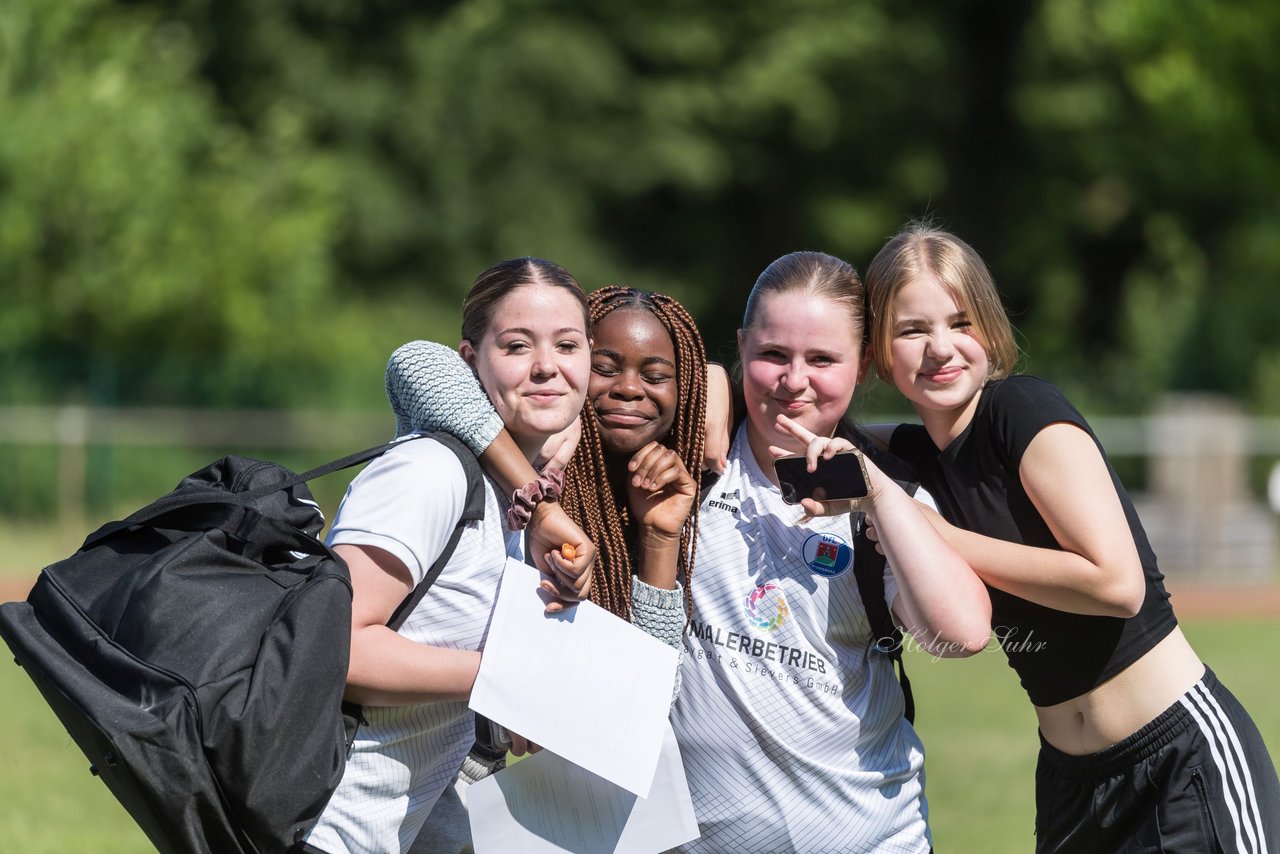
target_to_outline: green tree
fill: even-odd
[[[144,11],[99,0],[9,0],[0,20],[0,198],[0,269],[4,270],[6,305],[0,316],[0,363],[4,396],[41,399],[87,396],[113,401],[162,400],[245,406],[298,399],[307,387],[296,380],[323,370],[327,355],[324,341],[304,333],[329,308],[333,279],[329,258],[337,211],[337,186],[331,161],[305,144],[297,119],[282,109],[255,135],[224,119],[207,86],[195,72],[199,54],[187,27]],[[263,369],[273,363],[294,365],[290,373]]]
[[[1280,69],[1268,47],[1280,32],[1280,10],[1265,2],[1210,3],[1125,0],[1091,3],[1068,1],[1043,5],[1019,50],[1019,82],[1011,95],[1019,117],[1021,158],[1016,193],[998,214],[1003,224],[997,256],[1009,274],[1004,281],[1027,311],[1022,320],[1035,364],[1068,378],[1096,402],[1131,411],[1168,388],[1222,390],[1264,406],[1280,406],[1264,381],[1265,365],[1278,359],[1273,319],[1280,317],[1280,258],[1273,249],[1280,220],[1280,110],[1270,92],[1280,81]]]
[[[727,359],[747,289],[768,261],[795,248],[823,248],[862,266],[905,219],[929,213],[974,243],[991,265],[1028,345],[1027,368],[1065,383],[1088,406],[1134,411],[1168,388],[1216,388],[1280,411],[1280,350],[1269,325],[1280,315],[1279,262],[1278,63],[1267,49],[1280,33],[1280,7],[1262,0],[1056,0],[1052,3],[902,4],[879,0],[693,4],[471,0],[428,4],[378,0],[71,0],[56,4],[12,0],[0,25],[0,116],[8,130],[0,145],[0,265],[16,289],[15,310],[0,317],[0,351],[9,395],[56,397],[100,373],[119,399],[283,403],[318,394],[333,402],[376,403],[381,359],[407,337],[455,338],[458,302],[475,272],[504,257],[537,253],[569,266],[589,289],[617,281],[676,294],[700,319],[713,353]]]

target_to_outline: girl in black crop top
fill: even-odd
[[[1037,779],[1036,851],[1280,851],[1280,782],[1257,729],[1248,715],[1194,653],[1176,623],[1157,563],[1131,502],[1086,421],[1055,387],[1029,376],[1008,376],[1017,356],[1012,331],[986,266],[974,250],[953,235],[923,224],[913,224],[890,240],[872,262],[866,278],[871,356],[881,377],[892,382],[913,405],[923,425],[899,425],[889,436],[892,450],[913,466],[945,518],[934,522],[989,588],[996,635],[1037,712],[1042,737]],[[808,453],[828,455],[847,447],[841,440],[817,439]]]

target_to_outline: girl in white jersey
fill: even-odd
[[[474,741],[474,723],[466,703],[479,666],[487,623],[507,555],[506,514],[490,483],[484,482],[484,518],[469,523],[442,573],[397,632],[387,628],[387,621],[437,558],[464,510],[467,482],[458,458],[442,444],[426,438],[405,442],[371,463],[351,484],[334,521],[328,540],[349,565],[353,589],[352,638],[346,698],[364,705],[364,717],[339,786],[300,850],[330,854],[406,850]],[[569,272],[544,260],[525,258],[502,263],[479,275],[464,304],[462,352],[493,400],[509,433],[529,458],[578,416],[585,394],[591,353],[584,293]],[[573,597],[583,595],[589,580],[580,561],[566,561],[557,553],[542,556]],[[567,591],[546,581],[544,586],[563,595]]]
[[[850,515],[806,520],[799,508],[785,503],[775,481],[770,446],[801,453],[806,446],[777,421],[785,415],[819,436],[832,436],[844,417],[863,371],[863,286],[850,264],[823,253],[800,252],[781,257],[762,272],[748,300],[739,340],[746,418],[733,439],[726,468],[703,501],[682,690],[672,715],[702,835],[686,850],[704,852],[924,852],[930,849],[921,742],[903,715],[903,696],[888,656],[877,650],[853,573]],[[989,601],[968,565],[936,535],[915,501],[867,459],[872,494],[862,508],[878,526],[888,559],[885,596],[897,620],[925,647],[949,656],[982,650],[990,636]]]

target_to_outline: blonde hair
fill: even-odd
[[[953,234],[924,222],[916,221],[909,224],[888,241],[871,262],[866,275],[868,314],[869,352],[880,376],[888,379],[892,366],[890,350],[894,320],[893,299],[902,287],[924,275],[932,275],[949,291],[967,315],[985,349],[990,364],[988,379],[1002,378],[1012,372],[1019,354],[1009,319],[985,262],[971,246]]]

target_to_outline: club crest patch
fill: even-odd
[[[814,534],[805,541],[802,552],[802,559],[811,572],[828,578],[837,576],[848,570],[852,562],[852,548],[839,536],[832,534]]]

